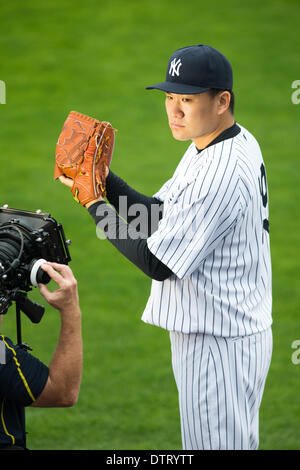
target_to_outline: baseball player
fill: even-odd
[[[142,317],[144,322],[164,328],[170,332],[173,371],[178,391],[183,449],[257,449],[259,442],[259,411],[272,353],[272,315],[271,270],[266,170],[259,145],[251,133],[235,121],[232,67],[228,60],[218,51],[210,46],[199,44],[174,51],[168,63],[165,81],[149,87],[164,91],[166,96],[166,109],[169,125],[174,138],[180,141],[188,141],[187,149],[170,179],[151,198],[138,193],[110,170],[106,182],[108,204],[100,197],[85,204],[97,224],[120,252],[152,278],[151,292]],[[145,210],[148,218],[138,232],[131,207],[137,204]],[[121,201],[126,196],[128,211],[120,217]]]

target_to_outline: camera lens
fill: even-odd
[[[36,280],[37,284],[43,283],[41,284],[47,284],[50,280],[51,279],[49,275],[41,268],[39,268],[36,275]]]
[[[36,287],[37,287],[39,283],[47,284],[50,280],[51,279],[47,273],[41,268],[41,265],[48,262],[44,259],[40,259],[38,260],[33,260],[31,265],[30,274],[30,280],[32,285]]]
[[[10,233],[6,231],[1,233],[0,234],[0,262],[5,266],[9,266],[9,264],[15,260],[18,256],[20,251],[20,241],[18,240],[14,240],[11,236],[15,234],[10,234]]]

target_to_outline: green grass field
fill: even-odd
[[[260,449],[300,449],[300,406],[299,401],[300,367],[291,362],[292,342],[300,338],[299,235],[300,222],[299,213],[300,188],[299,141],[300,105],[291,103],[292,82],[300,78],[299,52],[300,44],[299,27],[300,5],[297,0],[282,0],[214,2],[167,0],[114,0],[58,1],[17,0],[1,3],[0,62],[0,79],[6,83],[6,104],[0,105],[0,204],[27,210],[41,209],[62,222],[67,236],[71,241],[72,268],[78,280],[83,318],[84,370],[79,402],[73,409],[27,409],[28,445],[29,449],[181,449],[181,442],[176,388],[172,374],[168,332],[141,323],[140,318],[149,294],[151,282],[106,241],[97,239],[94,222],[86,211],[74,202],[68,189],[53,180],[55,144],[62,125],[69,111],[73,109],[97,118],[110,121],[118,130],[112,169],[138,190],[151,195],[171,176],[187,144],[173,141],[166,122],[163,94],[155,91],[145,91],[144,87],[163,79],[169,55],[177,48],[198,43],[210,44],[223,52],[233,64],[236,101],[236,120],[251,131],[260,143],[267,168],[270,204],[270,228],[273,270],[274,320],[274,351],[260,415]],[[57,339],[60,321],[57,312],[49,307],[40,325],[34,325],[23,317],[23,339],[33,347],[33,353],[48,364]],[[3,321],[3,332],[15,340],[15,316],[12,308]],[[46,304],[35,289],[31,295],[32,300]]]

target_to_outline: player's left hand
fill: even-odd
[[[99,121],[95,119],[78,112],[71,111],[68,116],[64,124],[57,143],[55,155],[55,166],[54,177],[70,188],[75,200],[83,206],[87,206],[87,204],[96,200],[104,200],[106,193],[106,178],[110,165],[114,148],[115,132],[110,123],[106,121]]]
[[[61,182],[63,184],[71,188],[73,186],[73,182],[75,182],[70,178],[68,178],[64,176],[60,176],[59,179]]]
[[[62,184],[63,184],[69,187],[70,188],[72,188],[74,181],[70,178],[68,178],[62,175],[62,176],[58,177]],[[88,203],[85,204],[86,209],[87,208],[91,206],[93,204],[100,201],[104,201],[104,199],[102,196],[98,196],[100,197],[96,199],[88,202]],[[108,168],[107,171],[107,175],[109,171],[109,169]]]

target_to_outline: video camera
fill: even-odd
[[[45,261],[55,262],[66,265],[71,259],[68,247],[71,242],[65,238],[63,227],[48,213],[42,213],[39,209],[35,212],[13,209],[6,206],[0,207],[0,314],[6,314],[13,301],[16,302],[17,310],[22,311],[35,323],[39,323],[44,313],[44,307],[28,299],[26,293],[31,290],[33,286],[37,287],[39,283],[47,284],[51,279],[41,266]]]

